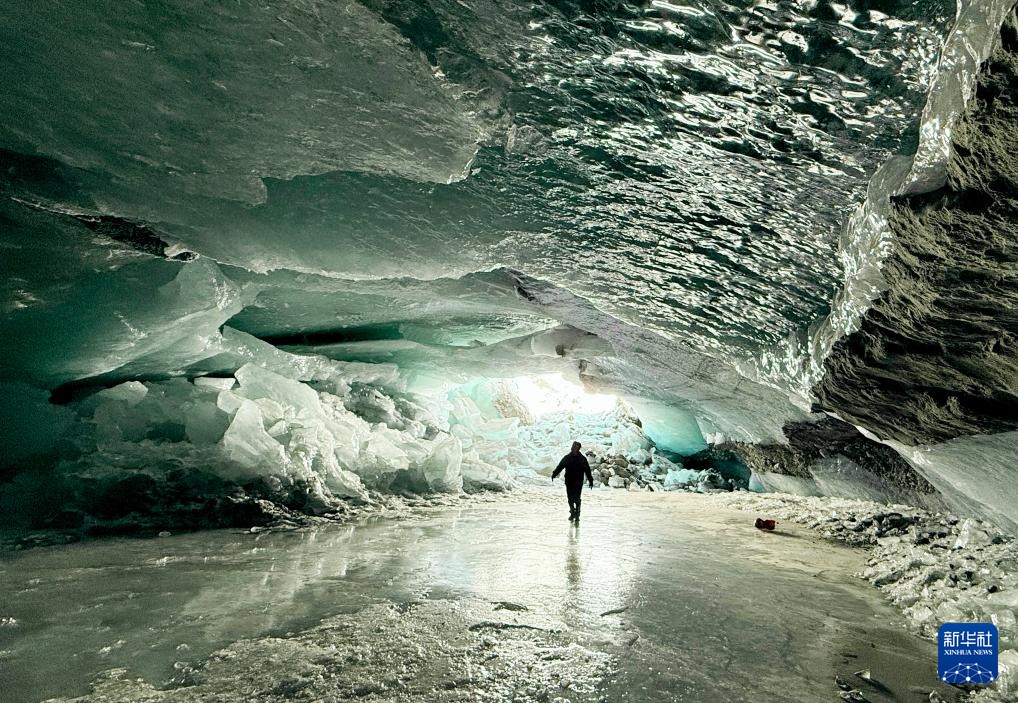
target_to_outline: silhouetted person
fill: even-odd
[[[565,469],[564,481],[566,486],[570,512],[569,520],[578,522],[580,514],[581,496],[583,484],[585,477],[591,489],[593,486],[593,480],[589,464],[585,456],[580,452],[581,444],[574,441],[571,448],[571,452],[562,458],[552,475],[552,481]]]

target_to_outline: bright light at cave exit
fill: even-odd
[[[583,414],[601,413],[613,409],[619,401],[614,395],[586,392],[581,385],[568,381],[557,374],[545,374],[532,376],[520,377],[513,379],[517,395],[536,418],[553,412],[566,411]]]

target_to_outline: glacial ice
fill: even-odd
[[[701,472],[689,469],[672,469],[666,473],[663,483],[665,489],[683,487],[697,482]]]
[[[316,510],[327,510],[332,496],[367,500],[371,491],[441,491],[501,489],[554,465],[574,437],[602,457],[620,453],[641,464],[652,446],[688,454],[720,438],[783,439],[782,424],[800,415],[779,394],[747,381],[720,362],[673,354],[668,341],[645,330],[609,322],[569,294],[535,281],[526,282],[533,294],[587,329],[553,323],[516,295],[509,272],[492,272],[465,280],[401,283],[397,292],[391,281],[357,284],[372,299],[357,315],[377,314],[377,305],[403,305],[400,315],[423,309],[483,315],[497,304],[509,312],[505,327],[474,325],[489,336],[479,344],[436,336],[441,325],[424,317],[398,339],[340,341],[332,344],[273,344],[232,327],[239,310],[259,310],[259,326],[286,319],[288,298],[302,281],[318,290],[305,314],[325,320],[328,300],[349,299],[351,283],[314,277],[230,275],[206,258],[186,263],[154,262],[121,266],[110,273],[126,303],[96,312],[98,321],[130,332],[78,333],[69,320],[83,311],[75,300],[24,311],[20,319],[54,351],[37,356],[28,380],[43,386],[70,382],[70,405],[52,406],[42,392],[14,385],[2,403],[18,438],[11,462],[55,451],[64,476],[112,478],[108,467],[160,477],[175,468],[212,471],[236,481],[264,483],[270,495],[289,494],[295,486],[315,497]],[[916,467],[948,494],[981,496],[968,510],[990,506],[1002,520],[1013,520],[1005,494],[990,487],[1000,485],[999,451],[978,462],[980,479],[956,486],[968,473],[951,468],[966,461],[967,450],[944,447],[917,456]],[[756,488],[894,501],[902,497],[837,458],[822,475],[808,481],[778,474],[753,476]],[[598,392],[619,392],[625,402],[591,414],[546,400],[565,396],[589,409]],[[669,364],[637,367],[624,360],[636,347]],[[59,352],[68,329],[81,349],[72,356]],[[660,452],[654,458],[658,483],[671,467]],[[523,399],[528,394],[543,399],[539,418]],[[437,466],[441,455],[460,467],[445,476]],[[146,279],[157,283],[153,296],[144,293]],[[569,379],[550,387],[542,378]]]
[[[1018,431],[992,435],[962,437],[929,447],[908,447],[895,443],[891,443],[917,470],[939,490],[947,504],[959,512],[977,514],[991,518],[999,525],[1018,531],[1018,503],[1014,491],[1015,458],[1018,454]]]
[[[761,471],[754,472],[750,479],[750,489],[759,492],[785,493],[803,496],[824,496],[890,503],[907,503],[936,509],[942,507],[944,503],[938,494],[923,494],[881,479],[878,475],[864,469],[844,455],[835,454],[812,463],[807,470],[809,475],[787,475],[779,472]]]
[[[446,703],[482,698],[493,703],[562,699],[628,701],[667,703],[678,695],[705,703],[756,700],[813,703],[834,698],[835,652],[867,652],[875,641],[879,658],[901,626],[901,618],[865,583],[850,574],[863,562],[859,551],[833,548],[810,539],[775,539],[753,533],[752,518],[697,496],[635,494],[620,490],[586,496],[588,519],[577,531],[565,527],[561,486],[549,487],[453,503],[444,510],[413,511],[411,520],[371,520],[352,525],[238,534],[235,530],[179,534],[159,540],[101,540],[79,547],[24,551],[0,563],[0,579],[15,594],[0,615],[17,618],[21,626],[5,630],[11,701],[34,703],[42,697],[93,703],[152,701],[245,703],[253,698],[332,700],[363,692],[362,700],[407,699]],[[936,651],[929,644],[903,638],[896,650],[928,663]],[[723,644],[733,660],[724,678],[712,647],[689,647],[689,641]],[[799,595],[782,608],[762,607],[762,591]],[[96,690],[82,699],[96,673],[116,667],[128,671],[103,677]],[[590,671],[614,654],[610,670]],[[33,612],[52,615],[35,625]]]
[[[572,21],[533,22],[500,3],[474,2],[469,11],[485,21],[464,22],[455,3],[431,3],[443,35],[429,44],[383,11],[357,3],[265,3],[180,11],[181,27],[137,6],[83,16],[58,5],[0,10],[0,59],[19,76],[0,110],[4,173],[0,186],[5,261],[0,396],[0,513],[45,509],[50,526],[119,519],[178,493],[234,501],[242,492],[322,515],[387,494],[497,490],[546,476],[573,439],[591,452],[598,486],[713,492],[729,484],[718,472],[683,469],[668,459],[723,440],[782,441],[784,424],[809,417],[809,393],[828,351],[882,287],[878,264],[889,249],[885,210],[891,194],[934,188],[941,178],[952,126],[1006,1],[960,2],[956,27],[937,54],[953,3],[932,3],[914,17],[859,14],[868,29],[804,12],[791,25],[831,24],[832,64],[805,31],[766,42],[771,16],[758,43],[713,7],[720,32],[697,32],[694,52],[648,50],[633,24],[613,39],[573,29]],[[1013,546],[990,525],[854,503],[830,517],[831,502],[790,499],[788,514],[843,537],[877,544],[867,577],[891,595],[924,634],[944,619],[988,618],[1011,634],[1016,616]],[[897,447],[954,507],[1018,528],[1011,476],[1018,439],[1005,435],[961,439],[934,447]],[[891,502],[899,496],[850,461],[836,455],[812,465],[810,478],[754,474],[752,488]],[[932,83],[914,160],[887,156],[907,151],[913,137],[900,115],[914,113]],[[103,217],[151,235],[141,244],[81,224]],[[1008,635],[1000,692],[1018,689],[1018,656]],[[660,79],[683,81],[681,89],[627,93],[620,82],[650,86]],[[192,68],[211,59],[216,71],[195,81]],[[841,233],[837,223],[863,197]],[[580,101],[601,113],[571,112]]]
[[[4,463],[20,462],[34,455],[43,455],[53,451],[60,438],[71,432],[75,421],[74,414],[66,408],[49,403],[49,393],[36,387],[20,382],[0,382],[0,434],[0,442],[3,446]]]
[[[68,419],[54,428],[48,446],[59,446],[66,425],[73,429],[73,442],[59,453],[55,477],[77,494],[66,507],[90,512],[95,500],[110,502],[108,486],[124,485],[126,490],[208,472],[242,486],[257,486],[256,492],[311,513],[326,513],[340,508],[339,500],[372,501],[374,493],[503,490],[517,481],[547,476],[574,439],[582,442],[585,450],[602,457],[622,457],[635,465],[654,464],[660,473],[675,467],[655,449],[632,409],[616,397],[585,392],[576,376],[570,381],[553,372],[519,377],[479,376],[461,384],[453,373],[442,381],[422,380],[412,367],[337,360],[315,355],[292,354],[227,326],[209,336],[204,347],[190,358],[180,357],[186,376],[147,380],[129,380],[96,390],[85,387],[64,406],[49,406]],[[517,373],[523,353],[533,355],[532,370],[569,369],[556,350],[582,343],[590,336],[566,328],[506,342],[507,365],[465,366],[470,372]],[[652,471],[642,480],[655,480]]]
[[[174,331],[215,347],[222,322],[259,336],[386,324],[399,327],[403,340],[458,346],[536,332],[538,318],[592,331],[613,347],[592,372],[608,382],[632,379],[631,394],[698,408],[710,430],[737,439],[779,438],[781,422],[797,415],[784,394],[751,388],[732,366],[810,323],[842,282],[831,248],[847,204],[863,196],[866,181],[883,159],[911,139],[901,117],[920,106],[952,3],[861,17],[869,32],[811,11],[779,19],[752,3],[703,8],[705,22],[689,29],[692,44],[652,50],[620,6],[603,10],[619,36],[596,38],[570,21],[532,21],[531,12],[559,14],[560,9],[479,1],[466,16],[457,2],[431,3],[423,26],[410,29],[384,9],[347,2],[307,6],[241,2],[240,6],[116,12],[84,17],[63,6],[3,9],[1,58],[20,78],[2,107],[0,147],[19,158],[3,215],[18,223],[12,241],[24,262],[11,303],[27,315],[15,325],[16,365],[43,388],[109,373],[103,382],[178,373],[201,354],[184,339],[167,344]],[[179,262],[153,261],[82,226],[72,217],[110,217],[151,227],[166,244],[163,254],[196,252],[195,271],[215,260],[245,303],[215,311],[163,306],[178,326],[164,329],[133,313],[152,297],[143,284],[177,269]],[[52,305],[62,294],[46,273],[56,250],[72,250],[76,300],[66,307]],[[801,53],[780,38],[793,31],[827,37],[839,51]],[[645,26],[668,32],[670,10],[646,8]],[[84,359],[32,353],[68,341]],[[98,242],[117,270],[86,246],[67,242]],[[37,230],[60,232],[35,249]],[[53,333],[87,319],[72,335]],[[577,83],[575,65],[591,72]]]
[[[863,17],[872,32],[812,14],[778,21],[775,36],[746,53],[723,32],[702,28],[702,50],[650,51],[623,21],[617,41],[576,30],[571,21],[530,24],[527,14],[498,3],[474,3],[477,22],[464,20],[456,3],[432,4],[444,36],[424,45],[384,12],[346,1],[309,11],[279,3],[182,10],[178,25],[137,9],[80,17],[67,7],[4,7],[0,56],[22,79],[12,86],[0,125],[5,171],[0,212],[5,259],[2,425],[5,470],[52,461],[82,479],[124,471],[159,476],[182,468],[271,483],[271,491],[305,490],[326,509],[330,495],[367,499],[371,491],[494,489],[553,464],[574,436],[603,457],[620,453],[639,464],[651,457],[661,476],[671,467],[655,447],[688,454],[721,439],[781,442],[785,423],[809,418],[808,387],[831,340],[845,331],[881,283],[873,268],[886,248],[882,206],[909,174],[899,159],[878,170],[889,155],[906,151],[913,136],[901,116],[916,112],[930,84],[952,84],[930,96],[914,169],[942,164],[942,148],[1004,3],[963,3],[939,67],[938,52],[954,3]],[[944,492],[977,496],[968,507],[1015,522],[1000,463],[1012,445],[968,471],[961,447],[919,448],[915,464]],[[618,394],[626,404],[600,414],[561,409],[539,417],[517,402],[505,379],[557,374],[593,392]],[[834,460],[812,481],[756,476],[757,485],[877,497],[851,466]],[[150,233],[144,246],[81,223],[103,217]],[[704,11],[747,40],[732,15],[759,18],[770,10],[748,5]],[[806,30],[828,27],[844,52],[816,52]],[[665,66],[684,82],[677,93],[655,86]],[[866,196],[839,242],[838,225],[853,202]],[[212,56],[217,70],[195,82],[191,72]],[[734,119],[740,138],[718,131],[719,115]],[[647,26],[662,27],[659,8],[647,11]],[[577,59],[592,72],[574,84]],[[636,122],[625,107],[630,101],[646,113]],[[583,109],[602,101],[596,121]]]
[[[458,438],[451,435],[442,435],[433,447],[431,452],[421,465],[421,470],[428,487],[432,490],[442,492],[458,492],[462,490],[464,483],[464,477],[462,472],[463,456],[462,447]]]
[[[265,431],[262,414],[259,408],[254,402],[243,400],[235,406],[232,420],[222,439],[222,445],[228,460],[242,472],[252,476],[286,469],[288,458],[282,445]]]
[[[838,339],[856,330],[861,316],[885,286],[881,265],[893,248],[893,236],[888,224],[890,198],[898,195],[928,193],[944,185],[952,149],[952,131],[970,101],[980,67],[992,50],[999,37],[1000,27],[1014,4],[1008,0],[960,0],[955,6],[954,24],[939,47],[938,61],[927,67],[929,90],[920,120],[917,148],[912,156],[893,155],[873,173],[867,185],[865,196],[842,225],[838,247],[842,278],[827,315],[812,324],[808,331],[789,335],[783,340],[738,365],[749,377],[809,398],[810,390],[823,375],[825,360]]]
[[[61,4],[5,9],[2,61],[20,80],[4,101],[5,122],[21,125],[21,139],[45,142],[46,152],[75,166],[114,174],[115,189],[105,192],[110,207],[147,204],[149,219],[159,220],[159,210],[223,196],[252,204],[265,198],[264,177],[287,178],[342,169],[389,172],[407,178],[443,183],[462,174],[485,130],[482,122],[458,101],[455,89],[434,75],[390,24],[354,1],[304,9],[282,3],[170,10],[108,3],[85,15]],[[33,53],[19,51],[18,27],[34,27]],[[209,120],[209,105],[230,111],[237,120]],[[215,65],[215,71],[199,81],[191,72],[195,63]],[[49,64],[55,69],[41,72],[32,62]],[[285,93],[274,89],[283,82],[291,87]]]
[[[773,414],[773,427],[761,432],[752,417],[771,400],[734,376],[724,382],[732,391],[718,403],[718,376],[703,372],[704,361],[679,361],[650,377],[616,361],[633,344],[656,350],[660,359],[674,358],[666,339],[619,323],[606,324],[586,303],[558,295],[561,314],[597,328],[598,335],[548,319],[546,310],[518,295],[519,278],[504,270],[453,280],[358,283],[285,273],[256,277],[200,257],[193,261],[129,260],[88,284],[117,302],[96,308],[89,290],[20,311],[17,318],[0,321],[1,331],[13,339],[34,341],[34,348],[8,347],[9,369],[39,387],[58,388],[54,398],[71,405],[49,406],[41,392],[34,404],[43,415],[33,430],[41,451],[63,441],[69,423],[101,452],[116,452],[117,442],[135,441],[130,454],[137,457],[144,439],[154,442],[145,461],[157,467],[170,460],[173,450],[210,449],[232,464],[221,475],[253,480],[278,460],[277,444],[285,449],[280,472],[293,481],[319,480],[337,487],[337,494],[364,496],[361,487],[340,471],[355,472],[371,490],[400,490],[407,485],[428,485],[420,470],[438,431],[454,432],[462,444],[465,486],[505,487],[511,475],[554,464],[574,435],[586,436],[606,451],[635,451],[638,444],[650,446],[642,430],[632,436],[590,433],[568,413],[554,436],[529,424],[532,414],[521,407],[496,409],[483,395],[456,391],[465,401],[444,398],[456,385],[467,387],[476,380],[551,374],[585,384],[611,392],[627,376],[634,382],[625,398],[641,403],[657,445],[679,450],[703,447],[699,424],[740,437],[780,436],[781,414]],[[390,307],[407,317],[426,312],[413,327],[400,327],[402,339],[277,346],[232,326],[247,322],[259,333],[290,318],[294,304],[301,303],[301,324],[329,324],[329,305],[340,299],[348,314],[380,324],[379,311]],[[111,402],[95,413],[104,392],[84,398],[98,387],[134,383],[115,392],[145,388],[150,396],[135,407]],[[682,394],[705,399],[695,419],[691,409],[667,406],[661,379]],[[240,369],[249,364],[300,384],[255,391],[257,371]],[[308,427],[290,428],[294,420],[269,402],[304,408],[317,420]],[[250,408],[237,420],[238,396],[255,401],[269,441],[255,432]],[[438,315],[461,315],[463,337],[442,336]],[[253,465],[253,446],[269,452],[260,469]],[[44,418],[57,414],[64,420],[53,428]],[[85,471],[80,461],[65,456],[77,472]],[[543,396],[554,397],[559,390],[544,387]],[[468,329],[488,343],[470,341]],[[201,456],[210,471],[217,461]],[[497,325],[489,316],[499,309]],[[123,467],[124,456],[111,462]]]
[[[221,341],[218,329],[254,299],[255,288],[230,281],[213,261],[201,259],[185,264],[148,259],[88,277],[54,291],[54,298],[38,304],[0,322],[6,337],[4,352],[9,374],[20,373],[24,381],[49,389],[77,379],[105,377],[123,380],[155,375],[174,375],[196,361],[213,355]]]

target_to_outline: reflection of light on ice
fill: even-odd
[[[578,384],[568,381],[558,374],[545,374],[515,378],[512,382],[518,396],[534,416],[538,417],[560,411],[570,411],[584,413],[598,413],[610,410],[618,404],[618,400],[614,395],[604,394],[588,393]]]
[[[523,603],[542,604],[568,623],[573,622],[585,610],[599,613],[629,601],[634,590],[634,567],[626,553],[603,549],[605,534],[611,531],[598,498],[585,491],[585,509],[590,519],[578,527],[566,527],[566,503],[563,489],[558,513],[531,512],[518,523],[519,517],[505,510],[497,511],[499,534],[482,536],[473,531],[478,528],[474,521],[466,521],[461,528],[465,533],[460,547],[453,552],[446,543],[421,541],[414,546],[416,558],[429,564],[427,575],[436,583],[449,587],[462,588],[468,585],[475,591],[493,599],[499,595]]]

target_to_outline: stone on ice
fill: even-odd
[[[908,527],[913,523],[913,519],[898,512],[889,512],[874,516],[874,520],[880,524],[881,530],[885,533],[902,530]]]
[[[722,489],[726,488],[725,480],[717,470],[713,469],[708,469],[701,472],[697,479],[697,490],[700,492],[705,492]]]
[[[627,453],[627,457],[629,464],[635,464],[648,465],[652,463],[652,455],[648,450],[642,447],[640,447]]]

